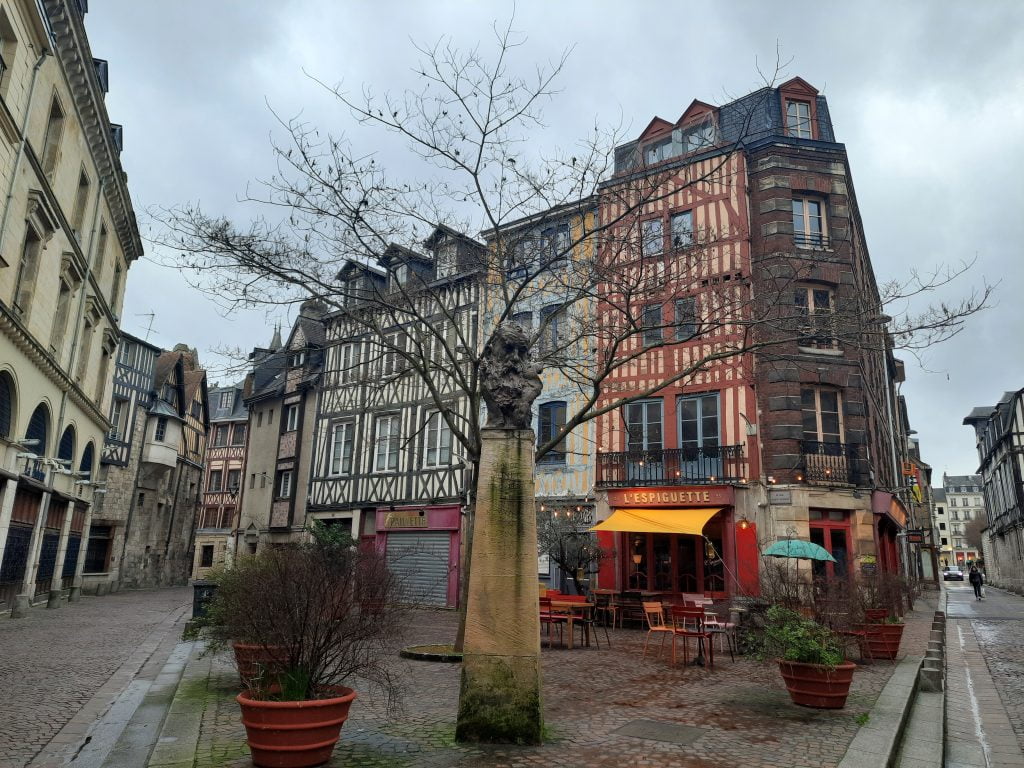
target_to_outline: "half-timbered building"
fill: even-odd
[[[233,385],[209,387],[210,426],[206,441],[205,474],[201,509],[196,521],[195,548],[192,577],[198,579],[204,578],[212,568],[230,563],[234,551],[236,512],[243,492],[242,475],[244,470],[248,423],[248,411],[244,402],[244,382]]]
[[[449,369],[432,378],[447,413],[443,413],[421,378],[395,350],[403,345],[431,344],[440,367],[461,356],[458,349],[478,346],[483,244],[445,227],[438,227],[424,245],[425,253],[394,245],[382,256],[379,267],[351,262],[339,274],[347,306],[325,318],[327,345],[316,427],[316,447],[308,509],[310,516],[341,526],[355,538],[372,538],[418,601],[451,606],[457,604],[463,505],[466,500],[466,463],[452,437],[449,418],[466,425],[471,419],[470,406]],[[386,302],[370,300],[372,296],[404,295],[418,303],[419,310],[396,323],[389,319]],[[378,320],[357,319],[358,312],[378,313]],[[437,330],[425,332],[427,322]],[[386,346],[377,340],[387,336]]]
[[[907,521],[898,467],[908,443],[894,412],[894,383],[902,369],[890,352],[844,147],[835,141],[826,101],[813,87],[797,77],[777,88],[766,88],[719,107],[695,100],[675,122],[654,118],[637,140],[616,149],[615,176],[601,188],[600,221],[614,223],[602,250],[659,278],[632,283],[632,297],[618,284],[605,284],[598,315],[608,318],[612,304],[639,303],[644,331],[617,353],[635,357],[610,378],[602,403],[625,394],[644,396],[599,418],[597,481],[603,542],[618,554],[601,572],[602,584],[634,589],[721,594],[758,591],[759,546],[778,537],[793,536],[822,544],[837,561],[815,567],[816,576],[852,575],[859,558],[878,556],[878,568],[896,569],[896,534]],[[839,333],[840,318],[860,317],[872,322],[873,327]],[[703,360],[703,364],[665,387],[657,385]]]

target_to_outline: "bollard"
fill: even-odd
[[[27,594],[16,595],[11,608],[10,617],[13,619],[22,618],[26,616],[29,610],[30,604],[30,596]]]

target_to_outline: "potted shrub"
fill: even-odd
[[[795,611],[773,605],[767,612],[761,640],[760,655],[766,658],[776,658],[792,701],[798,705],[817,708],[841,708],[845,705],[856,664],[845,661],[839,637],[833,631],[813,620],[804,617]]]
[[[895,659],[899,649],[905,625],[899,617],[888,617],[881,623],[873,623],[862,625],[865,633],[865,641],[871,658],[893,660]]]
[[[395,704],[397,689],[387,663],[393,650],[388,644],[399,639],[402,626],[396,581],[375,549],[353,547],[350,537],[337,537],[320,526],[309,543],[266,548],[256,556],[242,560],[222,578],[215,601],[216,626],[211,631],[223,644],[240,638],[271,653],[274,662],[258,664],[258,672],[245,680],[249,687],[237,696],[254,765],[270,768],[300,768],[319,765],[329,760],[356,693],[344,683],[356,677],[383,690],[390,708]]]

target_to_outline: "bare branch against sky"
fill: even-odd
[[[927,277],[943,264],[974,263],[975,273],[1000,284],[998,307],[974,320],[953,340],[925,354],[923,371],[912,365],[904,388],[924,455],[938,472],[965,473],[976,469],[972,434],[959,423],[972,406],[994,403],[1002,392],[1024,384],[1024,358],[1007,347],[1024,332],[1024,273],[1017,264],[1024,235],[1024,195],[1016,179],[1024,147],[1024,6],[1002,2],[970,7],[946,5],[939,14],[931,3],[782,10],[751,2],[687,11],[687,26],[703,32],[687,38],[687,56],[665,53],[677,50],[680,25],[651,23],[661,14],[677,13],[668,4],[520,3],[515,25],[529,35],[522,54],[537,61],[556,63],[572,47],[558,93],[549,103],[535,137],[538,152],[569,148],[592,134],[595,122],[621,124],[626,134],[637,134],[655,113],[674,119],[694,97],[717,104],[759,85],[756,62],[793,59],[785,74],[802,76],[827,94],[837,136],[848,148],[869,247],[882,292],[914,290],[904,282],[913,269]],[[185,1],[169,5],[112,0],[95,4],[87,19],[94,54],[111,60],[111,118],[125,125],[124,161],[138,209],[200,199],[205,208],[239,215],[246,207],[237,197],[253,177],[270,178],[275,171],[267,137],[286,138],[276,114],[360,138],[364,129],[310,76],[358,95],[364,83],[384,83],[396,93],[413,84],[414,53],[407,40],[436,40],[451,34],[454,46],[468,48],[488,34],[504,8],[483,3],[450,4],[445,13],[412,5],[355,5],[318,2],[267,5],[256,15],[241,5]],[[150,311],[156,312],[151,340],[169,347],[179,340],[197,345],[211,364],[214,349],[265,344],[273,330],[263,310],[221,319],[216,306],[193,292],[178,275],[143,261],[131,269],[124,315],[126,331],[145,336]],[[373,145],[378,161],[393,168],[405,161],[398,136]],[[937,287],[927,298],[957,300],[958,291]],[[607,40],[613,28],[617,50],[630,49],[630,56],[609,56]]]

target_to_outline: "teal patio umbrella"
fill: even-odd
[[[786,539],[777,541],[765,549],[761,554],[768,556],[782,558],[803,559],[836,562],[835,558],[824,548],[811,542],[797,539]]]

